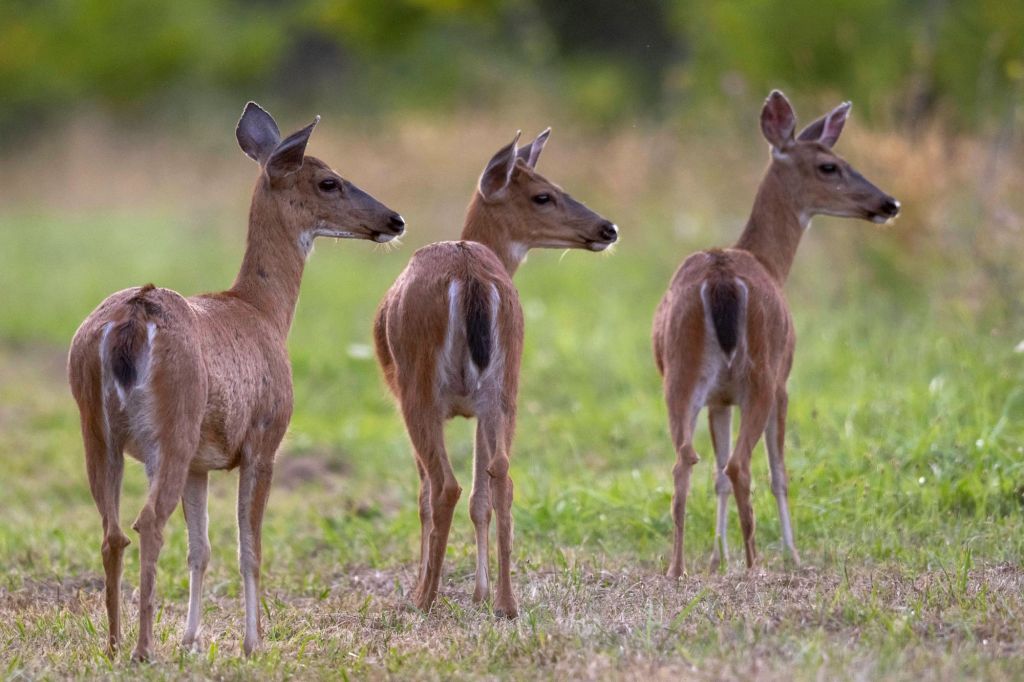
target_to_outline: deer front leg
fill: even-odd
[[[727,527],[729,498],[732,493],[731,481],[724,471],[729,458],[731,435],[731,406],[709,406],[709,426],[716,458],[715,487],[717,498],[717,510],[714,543],[709,569],[713,572],[728,563]]]
[[[477,554],[475,587],[473,599],[476,604],[485,601],[489,598],[489,529],[491,518],[492,501],[490,492],[491,478],[488,469],[495,450],[497,436],[492,420],[479,417],[477,425],[474,453],[473,484],[470,500],[470,515],[475,530]]]
[[[784,388],[777,395],[772,413],[768,420],[765,433],[773,493],[776,498],[784,547],[794,564],[799,566],[800,560],[795,545],[788,505],[788,479],[785,467],[784,452],[785,427],[788,407],[788,396]]]
[[[243,583],[245,618],[245,631],[243,643],[243,653],[249,657],[260,645],[263,635],[260,612],[260,583],[262,522],[271,486],[273,470],[273,449],[270,455],[261,453],[250,458],[244,458],[240,467],[237,512],[239,532],[239,568]]]
[[[182,640],[182,647],[187,651],[195,648],[199,631],[202,612],[202,594],[204,577],[209,563],[211,550],[208,535],[208,510],[207,506],[208,472],[190,472],[187,478],[182,499],[182,506],[188,530],[188,550],[187,561],[189,569],[189,603],[185,629]]]
[[[744,540],[747,566],[751,569],[755,564],[757,557],[754,536],[755,522],[750,496],[750,486],[751,482],[750,467],[752,451],[764,431],[772,405],[771,393],[751,385],[748,399],[742,408],[739,433],[736,446],[726,466],[726,473],[731,481],[737,504],[741,528]]]

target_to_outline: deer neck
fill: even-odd
[[[809,216],[790,190],[790,186],[776,162],[773,162],[761,183],[757,192],[752,212],[743,232],[734,248],[750,251],[766,268],[779,284],[783,284],[787,278],[802,236],[809,221]]]
[[[503,264],[510,277],[514,275],[517,269],[526,256],[528,245],[525,240],[517,240],[515,235],[523,233],[523,224],[505,208],[485,202],[477,192],[468,207],[461,239],[482,243],[492,250]]]
[[[277,205],[257,190],[254,196],[250,212],[246,251],[239,272],[230,292],[253,306],[269,319],[283,338],[287,337],[297,303],[305,262],[305,256],[296,240],[289,234]]]

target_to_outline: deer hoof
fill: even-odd
[[[512,620],[518,618],[518,608],[517,603],[514,597],[508,596],[509,597],[497,599],[494,605],[494,613],[497,617]]]

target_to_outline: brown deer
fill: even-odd
[[[617,227],[581,204],[534,170],[549,133],[549,128],[528,145],[518,149],[518,136],[495,154],[484,170],[467,211],[461,241],[435,243],[417,250],[380,305],[374,327],[375,346],[386,382],[397,399],[412,443],[420,480],[421,560],[413,599],[418,608],[427,611],[436,597],[454,508],[461,492],[446,454],[443,429],[445,421],[456,416],[477,417],[470,515],[476,532],[477,562],[474,602],[485,601],[489,597],[488,538],[492,507],[497,515],[498,573],[494,613],[514,619],[518,610],[510,579],[512,481],[509,475],[509,459],[515,424],[518,379],[523,340],[523,316],[512,276],[531,248],[578,248],[601,252],[617,240]]]
[[[140,629],[133,659],[148,660],[152,655],[156,570],[165,522],[181,500],[188,530],[190,598],[182,646],[194,647],[200,626],[202,582],[211,552],[206,528],[208,471],[240,468],[238,495],[239,559],[245,602],[244,652],[249,655],[261,641],[259,585],[262,519],[270,488],[275,455],[290,420],[293,405],[291,371],[286,345],[305,263],[317,235],[387,242],[405,231],[403,218],[305,152],[306,144],[318,120],[283,140],[272,117],[252,101],[245,108],[235,134],[243,151],[262,166],[251,204],[246,252],[233,287],[227,291],[189,297],[151,285],[123,290],[108,297],[84,321],[73,338],[68,361],[69,384],[79,407],[90,488],[102,518],[102,548],[111,656],[120,645],[119,602],[123,550],[130,542],[119,526],[119,502],[125,450],[144,464],[149,483],[147,499],[132,527],[139,533],[141,546]]]
[[[728,494],[735,492],[748,568],[755,564],[754,517],[750,499],[750,465],[752,450],[765,432],[772,488],[777,501],[784,546],[793,561],[799,563],[787,504],[788,488],[783,452],[787,404],[786,382],[791,369],[795,343],[794,325],[782,290],[799,242],[813,215],[822,214],[885,222],[899,214],[900,203],[870,183],[832,150],[847,119],[851,104],[845,102],[794,136],[796,119],[792,107],[780,91],[772,91],[761,112],[761,128],[771,147],[771,161],[759,188],[746,226],[735,247],[698,252],[687,258],[675,274],[653,320],[653,347],[657,366],[663,378],[671,435],[676,451],[672,513],[675,526],[673,551],[667,574],[678,578],[685,570],[683,554],[684,520],[691,469],[699,459],[691,441],[700,408],[708,405],[710,430],[717,463],[716,488],[718,503],[712,571],[727,559],[726,528]],[[739,436],[730,456],[731,406],[741,408]]]

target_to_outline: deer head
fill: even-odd
[[[577,248],[599,251],[606,249],[618,239],[618,229],[614,224],[588,208],[536,171],[536,164],[550,134],[549,127],[528,145],[518,148],[519,132],[512,142],[500,149],[488,163],[479,180],[478,187],[478,198],[486,207],[489,215],[504,214],[508,219],[499,222],[506,225],[508,239],[525,249],[534,248]]]
[[[319,116],[308,126],[282,140],[278,127],[271,115],[254,102],[248,102],[236,128],[236,136],[241,149],[261,166],[261,178],[257,185],[254,207],[276,211],[284,228],[307,255],[316,236],[373,240],[379,243],[387,242],[404,233],[405,222],[402,217],[344,178],[319,159],[305,155],[306,146],[312,132],[319,120]]]
[[[771,145],[772,155],[771,172],[778,173],[784,184],[790,189],[792,196],[800,211],[807,219],[816,214],[866,219],[878,223],[885,223],[899,214],[900,202],[870,182],[832,149],[839,138],[851,108],[851,102],[845,102],[812,123],[795,136],[796,116],[786,96],[774,89],[767,99],[762,110],[760,123],[763,134]]]

